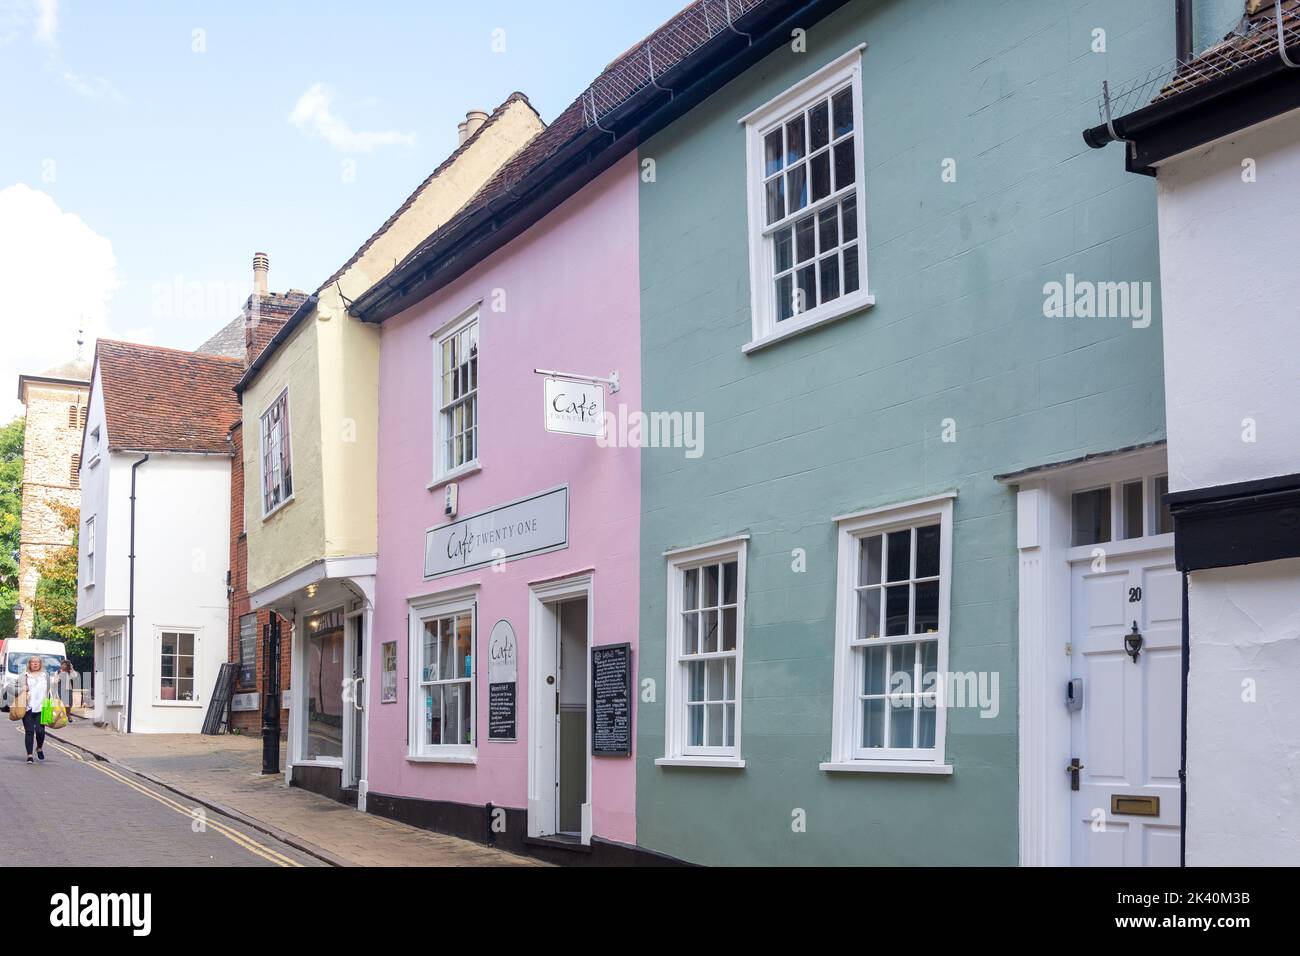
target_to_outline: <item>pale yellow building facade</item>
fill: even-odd
[[[290,780],[333,796],[347,790],[364,808],[364,721],[355,708],[343,706],[339,694],[357,693],[364,676],[377,547],[378,328],[350,318],[346,305],[384,278],[415,247],[455,215],[544,125],[526,98],[516,93],[490,115],[478,110],[468,114],[459,147],[353,257],[295,312],[251,365],[239,386],[243,411],[244,522],[248,559],[248,588],[253,609],[272,608],[294,624],[291,688],[285,690],[291,714],[286,772]]]

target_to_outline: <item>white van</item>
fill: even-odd
[[[15,696],[20,676],[27,668],[30,657],[36,654],[43,659],[46,672],[51,674],[58,671],[66,655],[64,643],[59,641],[11,638],[0,643],[0,707],[0,711],[8,711],[10,702]]]

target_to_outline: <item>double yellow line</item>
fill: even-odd
[[[50,739],[48,743],[60,752],[87,765],[186,817],[194,820],[193,810],[174,800],[155,792],[123,774],[94,760],[85,760],[79,755]],[[260,843],[208,815],[205,810],[204,827],[212,829],[257,856],[282,867],[301,867],[302,864]]]

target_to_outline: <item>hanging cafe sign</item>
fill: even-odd
[[[607,379],[539,369],[534,369],[534,373],[545,376],[544,399],[544,427],[550,432],[600,438],[604,435],[605,412],[605,388],[608,384],[611,393],[619,391],[619,373],[615,370]]]

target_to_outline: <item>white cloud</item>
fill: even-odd
[[[35,40],[46,48],[52,48],[57,44],[58,22],[58,0],[36,0]]]
[[[77,94],[95,99],[102,99],[107,98],[119,101],[123,99],[122,95],[110,81],[101,77],[88,77],[64,69],[63,78],[66,85]]]
[[[95,337],[109,333],[110,301],[119,284],[116,259],[110,240],[97,233],[78,216],[62,210],[50,195],[21,183],[0,190],[0,290],[0,342],[0,422],[22,412],[16,399],[17,377],[19,373],[37,373],[76,358],[78,329],[85,329],[84,359],[91,359]],[[150,330],[139,330],[132,337],[149,337]]]
[[[0,45],[13,40],[13,34],[3,32],[6,24],[15,22],[30,24],[33,41],[43,52],[47,71],[58,76],[69,89],[78,95],[93,99],[123,100],[123,96],[109,80],[103,77],[80,74],[68,68],[59,49],[59,0],[24,0],[16,9],[10,0],[0,0],[5,6],[0,8]]]
[[[304,92],[299,98],[288,118],[294,126],[325,139],[333,149],[346,153],[369,153],[379,147],[391,145],[414,145],[416,137],[414,133],[393,130],[381,131],[355,131],[332,109],[332,96],[323,83],[316,83]]]

